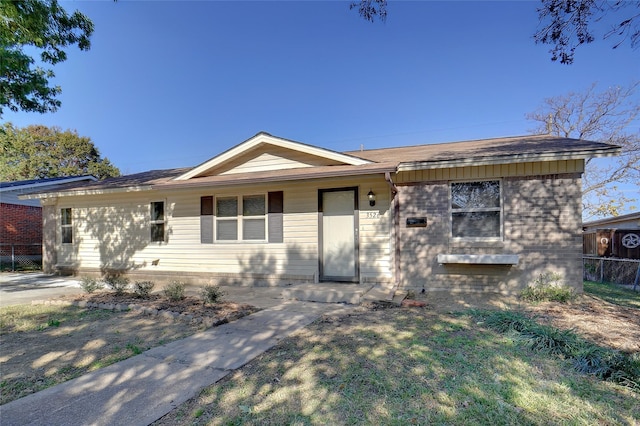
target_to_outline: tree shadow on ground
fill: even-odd
[[[480,327],[469,316],[438,314],[424,310],[391,309],[366,312],[348,316],[327,316],[292,336],[221,382],[204,390],[199,397],[162,419],[157,424],[340,424],[547,424],[550,419],[560,422],[615,423],[628,424],[640,415],[640,396],[611,384],[600,382],[567,370],[566,363],[523,349],[504,337]]]

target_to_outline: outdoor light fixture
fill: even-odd
[[[369,205],[373,207],[374,206],[375,206],[376,201],[376,197],[374,193],[370,190],[367,195],[369,201]]]

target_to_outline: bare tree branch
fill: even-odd
[[[606,20],[613,21],[604,32],[603,39],[617,39],[613,46],[614,50],[629,40],[631,48],[636,48],[640,43],[640,1],[626,0],[618,0],[614,2],[603,0],[541,0],[541,5],[538,9],[538,14],[540,26],[534,35],[535,42],[553,46],[550,52],[552,61],[559,61],[563,64],[573,64],[575,52],[579,46],[593,42],[599,29],[598,25]]]
[[[587,160],[586,170],[583,180],[583,207],[588,216],[606,216],[618,214],[622,207],[633,200],[625,196],[617,186],[621,184],[637,184],[640,180],[640,129],[634,133],[630,129],[640,116],[640,106],[635,95],[640,86],[640,82],[636,82],[626,87],[610,87],[600,92],[596,91],[595,83],[581,93],[571,92],[565,95],[545,99],[542,106],[534,112],[526,115],[528,119],[538,123],[533,133],[547,133],[549,125],[552,134],[568,138],[585,139],[618,145],[623,148],[620,156],[605,162]],[[553,117],[553,123],[548,122],[548,116]]]

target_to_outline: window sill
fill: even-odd
[[[499,265],[517,265],[519,262],[519,255],[493,254],[475,255],[469,254],[437,254],[437,260],[439,264],[476,264]]]

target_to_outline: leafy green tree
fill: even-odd
[[[33,125],[23,128],[18,128],[9,123],[5,123],[0,128],[0,181],[7,181],[69,176],[90,174],[100,179],[108,177],[120,176],[120,171],[106,158],[102,158],[99,151],[90,138],[81,136],[75,131],[67,130],[63,131],[59,128],[39,125]]]
[[[70,15],[62,8],[56,0],[0,0],[0,118],[5,107],[13,111],[38,112],[42,113],[55,111],[62,104],[56,97],[62,92],[60,87],[51,85],[49,80],[55,76],[52,70],[36,65],[36,60],[26,50],[39,52],[40,63],[54,65],[68,59],[64,49],[75,44],[82,50],[89,50],[90,40],[94,27],[92,21],[80,12],[76,11]]]
[[[635,200],[626,197],[618,188],[621,183],[637,186],[640,181],[640,131],[631,132],[632,123],[640,116],[640,106],[634,94],[640,87],[640,81],[625,87],[610,87],[602,91],[598,91],[595,83],[586,90],[579,93],[573,92],[560,96],[545,99],[542,105],[537,111],[527,114],[527,118],[538,123],[535,133],[549,133],[563,137],[591,140],[622,146],[621,156],[603,161],[599,159],[586,160],[586,168],[583,180],[583,206],[586,217],[605,216],[617,216],[626,204]]]

